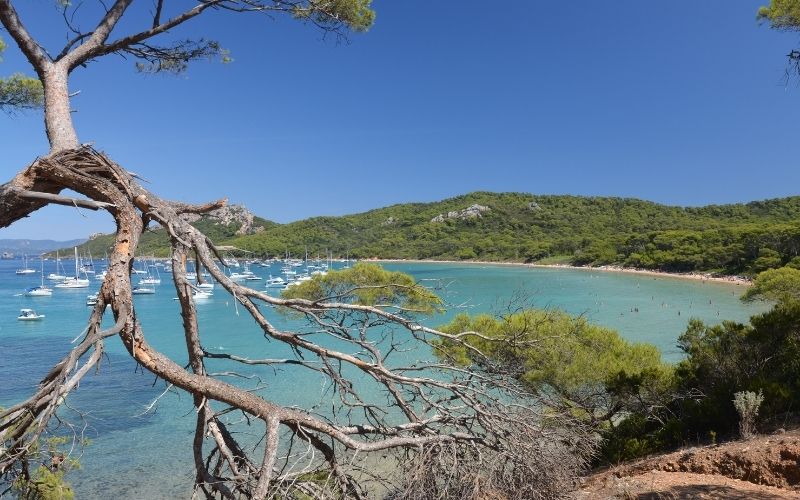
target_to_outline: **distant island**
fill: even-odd
[[[701,272],[729,275],[749,275],[785,265],[800,267],[800,196],[736,204],[689,207],[669,206],[631,198],[476,192],[436,202],[400,204],[352,215],[316,217],[281,225],[256,216],[237,204],[226,207],[211,215],[191,221],[219,245],[230,245],[257,257],[279,256],[316,257],[399,259],[510,262],[591,266],[613,265],[678,273]],[[169,245],[164,229],[154,228],[143,235],[139,250],[143,255],[167,256]],[[80,249],[101,257],[113,242],[111,235],[100,235],[83,244]]]
[[[20,258],[24,255],[37,256],[44,253],[53,251],[57,249],[79,245],[87,241],[86,237],[79,239],[63,241],[47,240],[17,239],[0,239],[0,256],[5,259],[9,259],[17,257]]]

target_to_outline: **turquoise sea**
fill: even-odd
[[[667,360],[681,359],[674,343],[692,316],[713,324],[724,319],[743,321],[767,308],[764,304],[744,305],[738,299],[744,288],[739,285],[600,271],[469,264],[387,263],[384,267],[409,273],[428,286],[435,286],[449,305],[448,313],[425,320],[432,327],[443,323],[459,312],[496,312],[512,304],[561,309],[614,329],[630,340],[651,342],[659,347]],[[86,377],[63,413],[91,442],[81,457],[82,469],[69,474],[78,498],[190,498],[192,477],[191,445],[195,418],[190,396],[169,390],[149,412],[145,408],[167,389],[163,383],[135,366],[116,337],[107,340],[107,356],[97,373]],[[39,274],[19,276],[14,273],[22,261],[0,261],[0,407],[29,395],[42,375],[69,349],[71,341],[83,331],[89,311],[84,298],[99,287],[99,280],[88,289],[54,291],[53,296],[32,298],[19,295],[28,286],[39,285]],[[265,340],[251,318],[218,287],[213,298],[198,305],[202,340],[205,348],[255,357],[277,357],[291,354],[283,347]],[[185,363],[181,322],[169,273],[164,275],[155,295],[135,297],[135,305],[150,344]],[[266,387],[259,393],[281,404],[304,406],[320,403],[322,391],[319,380],[305,372],[289,369],[281,371],[262,370],[259,374]],[[40,322],[16,321],[20,308],[31,308],[47,316]],[[280,274],[278,265],[270,269],[256,267],[251,270],[262,276]],[[285,327],[287,320],[271,312],[270,319]],[[53,261],[45,262],[45,274],[55,271]],[[425,350],[416,350],[415,356],[429,356]],[[72,261],[64,261],[65,268],[71,269]],[[254,282],[258,289],[264,282]]]

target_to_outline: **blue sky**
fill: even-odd
[[[233,64],[199,62],[179,77],[136,75],[132,61],[114,57],[75,71],[70,89],[82,91],[73,101],[78,135],[150,181],[150,189],[168,198],[197,201],[227,197],[266,218],[286,222],[311,216],[353,213],[402,202],[433,201],[476,190],[636,197],[669,204],[692,205],[737,202],[799,194],[800,172],[796,150],[800,87],[797,80],[785,82],[785,54],[800,43],[800,34],[775,32],[755,22],[755,11],[766,1],[558,2],[510,0],[501,4],[464,0],[374,0],[378,20],[371,31],[342,44],[292,20],[214,13],[173,32],[178,37],[204,36],[218,40],[232,53]],[[112,228],[108,216],[52,206],[0,232],[0,238],[70,238]],[[0,173],[5,180],[47,148],[39,113],[0,117]],[[54,49],[65,35],[52,1],[16,2],[24,21]],[[0,74],[31,70],[12,46],[0,66]]]

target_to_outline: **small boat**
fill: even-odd
[[[144,278],[139,280],[139,285],[160,285],[161,283],[160,274],[158,270],[158,266],[155,264],[155,260],[152,265],[147,266],[147,276]],[[155,276],[150,271],[151,268],[155,268]]]
[[[256,275],[251,271],[247,265],[245,265],[244,270],[241,274],[244,276],[244,280],[247,281],[260,281],[264,278],[262,278]]]
[[[67,278],[62,282],[53,286],[56,288],[65,288],[69,289],[78,288],[89,288],[89,280],[75,277],[73,278]]]
[[[41,285],[39,286],[28,288],[24,294],[26,296],[32,297],[45,296],[52,296],[52,290],[44,285],[43,264],[43,259],[41,262],[42,267],[40,275],[41,277]]]
[[[60,283],[55,285],[55,288],[65,288],[69,289],[80,288],[86,288],[89,286],[89,282],[88,278],[79,278],[79,262],[77,250],[77,247],[74,248],[75,256],[75,276],[72,278],[67,278]]]
[[[98,295],[96,292],[95,294],[87,295],[86,301],[86,305],[89,306],[93,306],[97,304],[98,300]]]
[[[240,268],[240,264],[237,259],[231,257],[227,257],[223,259],[223,264],[228,267]]]
[[[198,301],[203,301],[212,297],[213,297],[213,293],[197,290],[192,291],[192,296],[193,300]],[[173,300],[179,300],[179,298],[174,296]]]
[[[24,293],[25,296],[31,297],[48,296],[52,296],[52,289],[42,286],[32,287],[27,289]]]
[[[155,294],[155,288],[137,286],[132,289],[132,294],[137,295]]]
[[[21,269],[17,269],[14,274],[20,275],[33,274],[37,271],[28,267],[27,259],[27,255],[23,255],[24,263],[23,268]]]
[[[196,285],[196,288],[202,291],[206,291],[213,290],[216,286],[212,283],[200,283]]]
[[[20,309],[20,315],[16,318],[21,321],[37,321],[42,319],[46,316],[42,314],[37,314],[34,310],[30,309]]]
[[[285,287],[287,282],[283,278],[279,277],[273,277],[271,274],[269,278],[264,285],[269,288],[281,288]]]
[[[53,281],[63,281],[67,279],[67,276],[64,274],[59,274],[59,271],[63,269],[57,250],[56,255],[56,272],[47,274],[47,279]]]

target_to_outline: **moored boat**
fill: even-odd
[[[23,255],[23,259],[24,263],[23,268],[15,270],[15,274],[19,275],[23,275],[36,273],[36,270],[32,269],[28,267],[27,255]]]
[[[77,250],[76,246],[74,250],[75,254],[75,276],[71,278],[67,278],[60,283],[55,285],[55,288],[69,289],[82,288],[87,288],[89,285],[89,279],[83,279],[79,277],[79,262]]]
[[[32,309],[21,309],[19,316],[16,318],[21,321],[37,321],[42,319],[46,316],[42,314],[38,314]]]
[[[24,293],[25,296],[31,297],[48,296],[52,296],[52,289],[42,286],[32,287],[27,289]]]
[[[48,296],[52,296],[52,290],[44,285],[43,264],[43,259],[41,262],[42,267],[40,275],[41,279],[41,285],[39,286],[28,288],[25,293],[25,295],[31,297]]]

